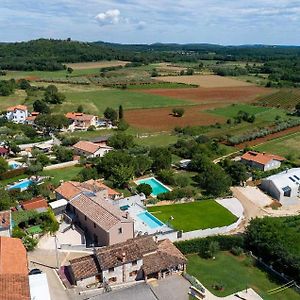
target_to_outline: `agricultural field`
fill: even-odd
[[[0,111],[5,111],[8,106],[12,106],[20,104],[22,104],[25,102],[25,98],[26,96],[25,91],[21,90],[17,90],[14,95],[8,96],[0,96]]]
[[[157,78],[158,80],[166,82],[174,82],[188,84],[194,84],[200,86],[198,87],[207,88],[212,88],[233,87],[250,86],[253,84],[247,82],[227,77],[225,77],[214,75],[194,75],[190,76],[186,75],[184,76],[165,76]]]
[[[76,63],[72,63],[66,64],[68,68],[69,67],[70,67],[75,70],[92,69],[98,68],[98,69],[102,68],[118,66],[125,66],[130,61],[122,61],[115,60],[111,61],[104,61],[88,62]]]
[[[228,252],[221,252],[216,255],[216,260],[201,258],[198,254],[188,255],[188,259],[187,272],[195,277],[208,289],[214,294],[219,297],[224,297],[239,291],[244,290],[248,287],[254,289],[264,300],[300,300],[300,296],[297,292],[290,288],[280,293],[272,295],[268,295],[267,292],[272,289],[282,286],[284,283],[278,281],[269,274],[256,266],[251,259],[245,256],[236,257]],[[212,286],[216,284],[223,285],[224,289],[221,291],[214,290]]]
[[[148,210],[150,212],[156,217],[163,222],[170,225],[177,230],[182,230],[185,232],[201,229],[211,228],[224,226],[229,225],[235,222],[236,218],[233,214],[216,202],[212,200],[203,200],[197,202],[159,206],[149,207]],[[170,220],[171,215],[175,219],[171,221]]]
[[[255,147],[253,148],[255,149],[262,152],[267,152],[272,153],[283,156],[296,163],[300,163],[300,133],[299,131],[288,135],[286,135],[282,137],[268,141],[262,144]]]
[[[69,111],[73,111],[77,109],[78,105],[83,105],[86,112],[102,115],[104,111],[107,107],[111,107],[117,109],[119,105],[123,105],[124,110],[142,108],[169,107],[183,105],[189,105],[193,103],[186,100],[174,99],[170,97],[165,96],[153,95],[149,95],[131,91],[121,90],[108,89],[104,90],[99,89],[99,90],[90,91],[74,92],[65,92],[66,97],[66,101],[63,105],[59,105],[55,107],[55,111],[65,112]]]
[[[166,133],[161,133],[163,134],[160,134],[144,137],[142,135],[138,138],[135,138],[135,143],[144,146],[154,147],[158,145],[164,147],[166,147],[177,142],[177,136]]]
[[[273,94],[264,96],[259,98],[256,102],[260,105],[266,106],[275,107],[291,110],[293,110],[294,109],[296,104],[300,103],[300,90],[292,89],[294,90],[281,90]]]

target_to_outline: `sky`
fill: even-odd
[[[192,43],[213,43],[226,45],[249,44],[265,44],[300,45],[300,0],[145,0],[0,0],[0,41],[5,42],[30,40],[40,38],[57,38],[61,39],[70,38],[82,41],[101,41],[123,43],[152,43],[159,42]]]

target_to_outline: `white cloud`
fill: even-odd
[[[111,24],[115,25],[119,23],[120,21],[120,14],[121,14],[119,10],[117,9],[113,9],[111,10],[107,10],[107,11],[103,13],[99,13],[95,18],[99,23],[99,24],[103,26]]]

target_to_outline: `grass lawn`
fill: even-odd
[[[74,167],[60,168],[62,169],[49,170],[43,171],[41,175],[46,176],[55,177],[51,180],[54,185],[59,185],[59,184],[61,180],[66,181],[74,180],[79,173],[83,168],[84,167],[76,166],[72,166]]]
[[[278,282],[269,274],[250,263],[250,259],[244,256],[236,257],[227,252],[221,252],[216,256],[216,260],[204,259],[197,255],[189,255],[188,258],[187,272],[191,275],[195,276],[204,286],[217,296],[223,297],[245,289],[246,287],[253,288],[264,300],[300,300],[300,295],[292,289],[289,289],[275,295],[268,295],[267,291],[280,286],[285,283]],[[224,291],[216,291],[211,287],[216,283],[224,285]]]
[[[152,214],[166,224],[169,220],[172,215],[175,220],[171,221],[171,226],[177,230],[182,230],[185,232],[201,229],[211,228],[229,225],[236,221],[237,218],[230,212],[226,209],[213,200],[203,200],[201,201],[183,204],[178,204],[162,206],[156,206],[147,208]]]
[[[143,138],[135,138],[135,142],[140,145],[144,146],[148,146],[153,147],[151,146],[161,147],[161,146],[165,147],[170,145],[176,143],[177,139],[178,139],[177,136],[168,134],[159,134],[157,135],[151,136]]]
[[[43,232],[43,231],[39,225],[35,225],[37,226],[33,226],[26,229],[26,231],[30,234],[37,234]]]
[[[117,109],[122,104],[124,109],[149,108],[167,107],[172,106],[188,105],[192,103],[187,100],[183,100],[171,98],[163,96],[153,95],[130,91],[122,90],[115,90],[111,89],[103,90],[98,89],[100,90],[89,91],[67,92],[65,93],[66,97],[66,101],[63,105],[59,105],[55,108],[61,112],[73,111],[77,109],[78,105],[82,104],[86,112],[102,115],[104,111],[107,107],[111,107]],[[125,120],[126,118],[126,110],[125,112]]]
[[[299,132],[285,136],[272,140],[269,141],[261,145],[256,146],[255,149],[259,151],[272,153],[275,154],[287,157],[290,160],[296,163],[300,163],[300,151],[299,153],[300,145],[300,133]]]

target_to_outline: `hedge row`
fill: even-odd
[[[188,254],[201,253],[205,252],[209,243],[213,241],[219,242],[220,250],[224,251],[228,251],[235,247],[245,248],[244,247],[244,236],[240,235],[230,236],[223,236],[219,235],[221,236],[210,236],[212,237],[194,239],[180,242],[176,242],[174,243],[179,250],[184,254]]]
[[[6,172],[1,174],[0,176],[0,180],[2,180],[11,178],[21,175],[25,174],[25,173],[27,169],[26,167],[24,168],[20,168],[12,170],[10,170]]]

